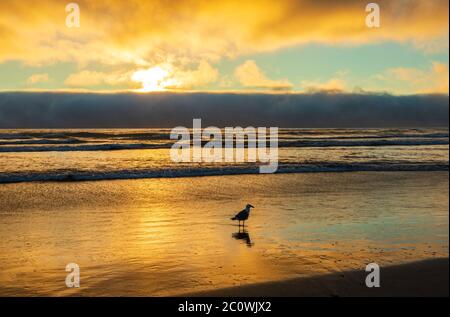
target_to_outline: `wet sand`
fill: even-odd
[[[261,283],[237,287],[227,288],[204,292],[185,294],[181,296],[207,297],[387,297],[449,297],[449,258],[438,259],[427,260],[380,268],[380,288],[368,288],[364,282],[368,273],[364,271],[348,271],[311,277],[290,279],[282,281]]]
[[[375,262],[384,267],[428,259],[448,258],[448,172],[358,172],[354,173],[322,173],[224,176],[190,178],[126,180],[90,182],[45,182],[4,184],[0,188],[0,296],[171,296],[188,293],[208,292],[230,287],[239,287],[230,292],[237,292],[246,285],[303,278],[314,284],[305,291],[293,284],[292,291],[283,293],[277,290],[268,294],[301,295],[305,292],[329,296],[352,287],[346,282],[335,291],[332,284],[318,283],[316,276],[335,276],[336,272],[362,271],[368,263]],[[69,262],[80,265],[81,287],[76,289],[65,287],[66,266]],[[255,206],[244,232],[229,219],[248,202]],[[290,288],[282,283],[282,290]],[[254,292],[265,290],[259,287]]]

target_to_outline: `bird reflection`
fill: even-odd
[[[246,244],[248,247],[252,247],[254,244],[251,240],[248,231],[243,228],[239,227],[239,231],[232,234],[232,237],[237,240],[243,240]]]

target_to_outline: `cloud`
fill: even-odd
[[[46,73],[42,73],[38,74],[34,74],[27,78],[27,84],[32,85],[39,83],[44,83],[49,82],[49,75]]]
[[[183,89],[181,90],[203,87],[218,80],[219,74],[218,70],[213,67],[206,61],[201,61],[195,69],[185,69],[184,66],[175,66],[169,63],[165,63],[150,67],[151,68],[137,70],[130,78],[134,81],[140,83],[142,87],[141,91],[154,91],[172,89],[170,90]]]
[[[253,60],[247,60],[241,65],[237,67],[234,74],[236,78],[244,87],[251,88],[258,88],[276,90],[287,90],[292,89],[293,85],[289,81],[285,79],[277,80],[272,80],[266,77],[264,73]]]
[[[449,69],[447,64],[438,62],[433,62],[430,69],[426,70],[415,68],[400,67],[387,69],[381,76],[378,76],[378,78],[387,82],[392,82],[392,84],[400,82],[406,84],[406,89],[409,91],[413,91],[417,93],[440,93],[449,94]]]
[[[190,89],[199,87],[203,87],[218,80],[219,76],[218,70],[213,67],[206,61],[201,61],[196,69],[192,70],[175,70],[173,76],[174,76],[174,80],[173,84],[167,86],[166,88],[171,89]]]
[[[269,0],[251,1],[231,0],[213,1],[191,0],[169,1],[161,0],[147,1],[131,0],[127,1],[117,0],[102,1],[78,0],[81,17],[81,28],[66,28],[65,23],[65,3],[58,0],[1,0],[0,5],[0,37],[2,41],[0,52],[0,61],[17,60],[30,65],[42,65],[63,62],[77,62],[83,67],[92,63],[148,67],[176,59],[187,59],[191,62],[198,63],[203,60],[213,63],[225,57],[234,57],[247,54],[271,51],[290,46],[312,43],[323,43],[331,45],[357,45],[384,41],[409,42],[421,49],[434,50],[448,47],[448,0],[377,1],[381,8],[381,28],[371,30],[365,26],[365,3],[358,0],[335,1],[311,0]]]
[[[192,118],[201,118],[204,126],[214,125],[219,127],[240,126],[317,127],[347,127],[352,128],[375,127],[418,127],[449,126],[449,95],[425,95],[403,96],[364,94],[332,94],[326,93],[304,94],[274,94],[168,93],[160,92],[149,94],[41,93],[0,93],[0,128],[130,128],[192,126]]]
[[[346,91],[346,83],[344,79],[340,78],[332,78],[327,81],[323,82],[317,81],[302,81],[300,86],[304,89],[303,90],[310,93],[315,92],[341,92]]]
[[[131,74],[128,72],[119,72],[109,73],[86,70],[84,70],[77,73],[74,73],[68,76],[64,82],[65,86],[78,88],[79,87],[86,87],[104,85],[115,86],[113,85],[129,84]]]

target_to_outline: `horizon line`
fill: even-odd
[[[450,97],[449,93],[434,92],[426,93],[397,94],[386,91],[367,91],[363,90],[359,91],[329,90],[300,91],[296,90],[285,90],[281,91],[273,90],[202,90],[170,90],[148,91],[141,91],[132,89],[116,90],[100,90],[78,89],[72,89],[0,89],[0,94],[9,93],[40,93],[63,94],[82,94],[105,95],[123,94],[136,95],[150,95],[191,94],[218,94],[253,95],[316,95],[320,94],[327,95],[372,95],[400,97],[415,96],[443,96]]]

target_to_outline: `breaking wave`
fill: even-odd
[[[218,167],[196,168],[158,169],[134,170],[120,170],[97,172],[99,171],[62,171],[42,172],[20,173],[0,173],[0,183],[11,183],[41,181],[82,181],[105,180],[134,179],[159,178],[194,177],[207,176],[233,175],[252,174],[259,174],[259,170],[258,166],[246,166],[242,167]],[[373,171],[449,171],[449,164],[396,164],[376,163],[346,164],[325,163],[321,164],[304,164],[300,165],[288,164],[278,166],[277,174],[288,173],[338,172]]]

